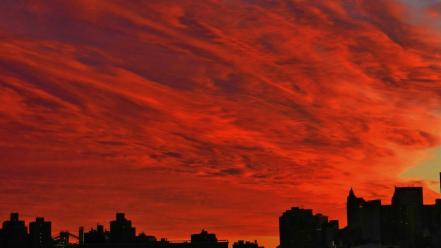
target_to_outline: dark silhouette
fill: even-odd
[[[192,234],[191,237],[190,247],[199,248],[228,248],[228,242],[226,241],[219,241],[216,236],[215,234],[211,234],[206,231],[207,230],[202,230],[201,233],[197,234]]]
[[[340,230],[336,221],[328,221],[327,217],[320,214],[313,214],[312,210],[296,208],[287,211],[279,218],[280,236],[280,248],[333,248],[362,247],[380,247],[419,248],[441,248],[441,199],[437,199],[434,205],[423,205],[423,187],[395,187],[391,205],[382,205],[380,200],[372,200],[368,201],[356,196],[354,190],[351,188],[347,197],[347,226]]]
[[[109,243],[110,241],[110,232],[104,230],[104,226],[102,225],[97,225],[96,229],[92,229],[88,232],[84,234],[84,240],[80,240],[79,243],[84,245],[99,244]],[[79,230],[79,237],[80,237],[83,230],[81,227]]]
[[[113,243],[133,243],[135,239],[136,234],[136,230],[132,225],[131,221],[127,220],[124,213],[117,213],[116,216],[116,220],[110,222],[110,241]]]
[[[110,231],[107,231],[104,226],[98,224],[96,228],[85,233],[83,226],[79,228],[78,235],[73,234],[67,231],[61,231],[58,236],[52,237],[51,232],[51,222],[46,221],[41,217],[37,217],[35,221],[30,223],[30,232],[28,233],[24,221],[19,220],[19,213],[12,213],[9,220],[4,222],[1,230],[0,228],[0,248],[65,248],[69,247],[88,248],[228,248],[228,241],[224,240],[218,240],[216,235],[203,230],[199,233],[191,235],[191,240],[185,241],[169,241],[165,239],[157,240],[156,237],[147,235],[143,233],[136,235],[136,229],[132,226],[132,222],[126,218],[124,213],[117,213],[115,220],[110,222]],[[72,239],[79,242],[75,243],[71,243]]]
[[[26,227],[24,221],[19,220],[19,213],[10,213],[10,220],[3,222],[2,231],[2,237],[1,248],[19,248],[28,247],[28,241],[29,241]]]
[[[348,198],[347,203],[348,223],[347,227],[343,232],[347,238],[345,242],[352,245],[369,243],[372,244],[398,246],[403,248],[422,247],[440,247],[440,242],[436,240],[441,227],[441,200],[436,200],[435,205],[423,205],[423,191],[421,187],[396,187],[392,198],[391,205],[381,205],[381,200],[366,201],[362,198],[357,198],[351,189]]]
[[[238,241],[233,244],[233,248],[262,248],[262,247],[258,245],[257,241],[252,242],[240,240]]]
[[[48,248],[52,247],[51,226],[51,222],[49,222],[45,221],[43,217],[37,217],[35,221],[30,223],[30,230],[29,234],[30,246],[32,248]]]
[[[313,214],[313,211],[309,209],[293,208],[283,213],[284,214],[279,218],[280,238],[280,248],[296,248],[300,247],[309,248],[328,247],[333,244],[335,236],[338,231],[338,221],[334,220],[328,222],[328,217],[320,214]]]
[[[357,197],[352,187],[349,191],[346,204],[347,210],[347,226],[339,230],[338,220],[328,220],[327,216],[320,214],[314,214],[312,210],[294,207],[284,212],[279,218],[280,248],[372,248],[376,247],[393,248],[441,248],[441,199],[437,199],[433,205],[423,205],[423,187],[395,187],[390,205],[382,205],[380,200],[367,200]],[[164,238],[157,240],[155,236],[148,235],[144,233],[136,234],[136,229],[123,213],[116,213],[116,219],[110,222],[110,230],[106,230],[104,226],[98,224],[96,228],[86,232],[83,227],[79,228],[78,235],[63,230],[53,238],[51,232],[51,222],[47,221],[42,217],[38,217],[29,224],[29,233],[24,221],[20,220],[18,213],[11,213],[9,220],[3,222],[0,232],[0,248],[61,248],[65,247],[92,248],[228,248],[228,240],[218,240],[215,234],[203,230],[199,233],[191,235],[190,240],[180,241],[170,241]],[[256,241],[252,242],[240,240],[233,244],[232,248],[261,248]]]

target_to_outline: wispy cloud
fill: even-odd
[[[18,1],[6,1],[0,11],[0,155],[4,201],[0,205],[1,215],[18,208],[32,215],[46,215],[63,228],[75,228],[79,224],[107,220],[115,210],[126,210],[140,228],[155,234],[181,238],[199,228],[210,226],[224,239],[238,234],[262,236],[276,235],[277,215],[291,204],[314,208],[336,218],[344,219],[343,202],[347,189],[352,186],[365,195],[387,199],[391,193],[388,187],[400,181],[399,174],[416,163],[425,150],[439,145],[440,54],[439,32],[427,22],[412,22],[413,10],[401,1],[151,1],[147,2],[91,1],[29,3]],[[89,212],[94,221],[87,222],[85,212]],[[69,204],[69,211],[61,209],[60,204]]]

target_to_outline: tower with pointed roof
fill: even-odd
[[[347,197],[347,225],[349,228],[354,230],[359,228],[360,224],[360,209],[364,201],[363,198],[360,198],[356,196],[353,189],[351,188]]]

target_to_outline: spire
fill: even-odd
[[[347,197],[347,201],[350,202],[354,202],[352,201],[357,200],[357,198],[355,194],[353,189],[352,188],[351,186],[349,193]]]
[[[352,187],[351,186],[349,193],[349,197],[355,197],[355,194]]]

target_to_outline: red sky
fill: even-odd
[[[268,248],[278,245],[278,216],[293,205],[311,208],[345,223],[345,197],[351,185],[361,196],[389,201],[394,185],[405,184],[429,185],[436,183],[426,178],[402,178],[401,173],[423,162],[440,145],[441,103],[441,7],[433,1],[394,1],[346,0],[324,1],[280,0],[85,1],[7,1],[2,2],[0,11],[0,217],[4,220],[11,211],[20,211],[26,220],[42,215],[52,221],[54,230],[67,229],[74,231],[81,225],[89,228],[97,223],[107,224],[116,211],[124,211],[141,232],[172,239],[183,239],[203,228],[216,233],[220,239],[258,239]],[[426,199],[430,203],[437,194],[426,188]]]

